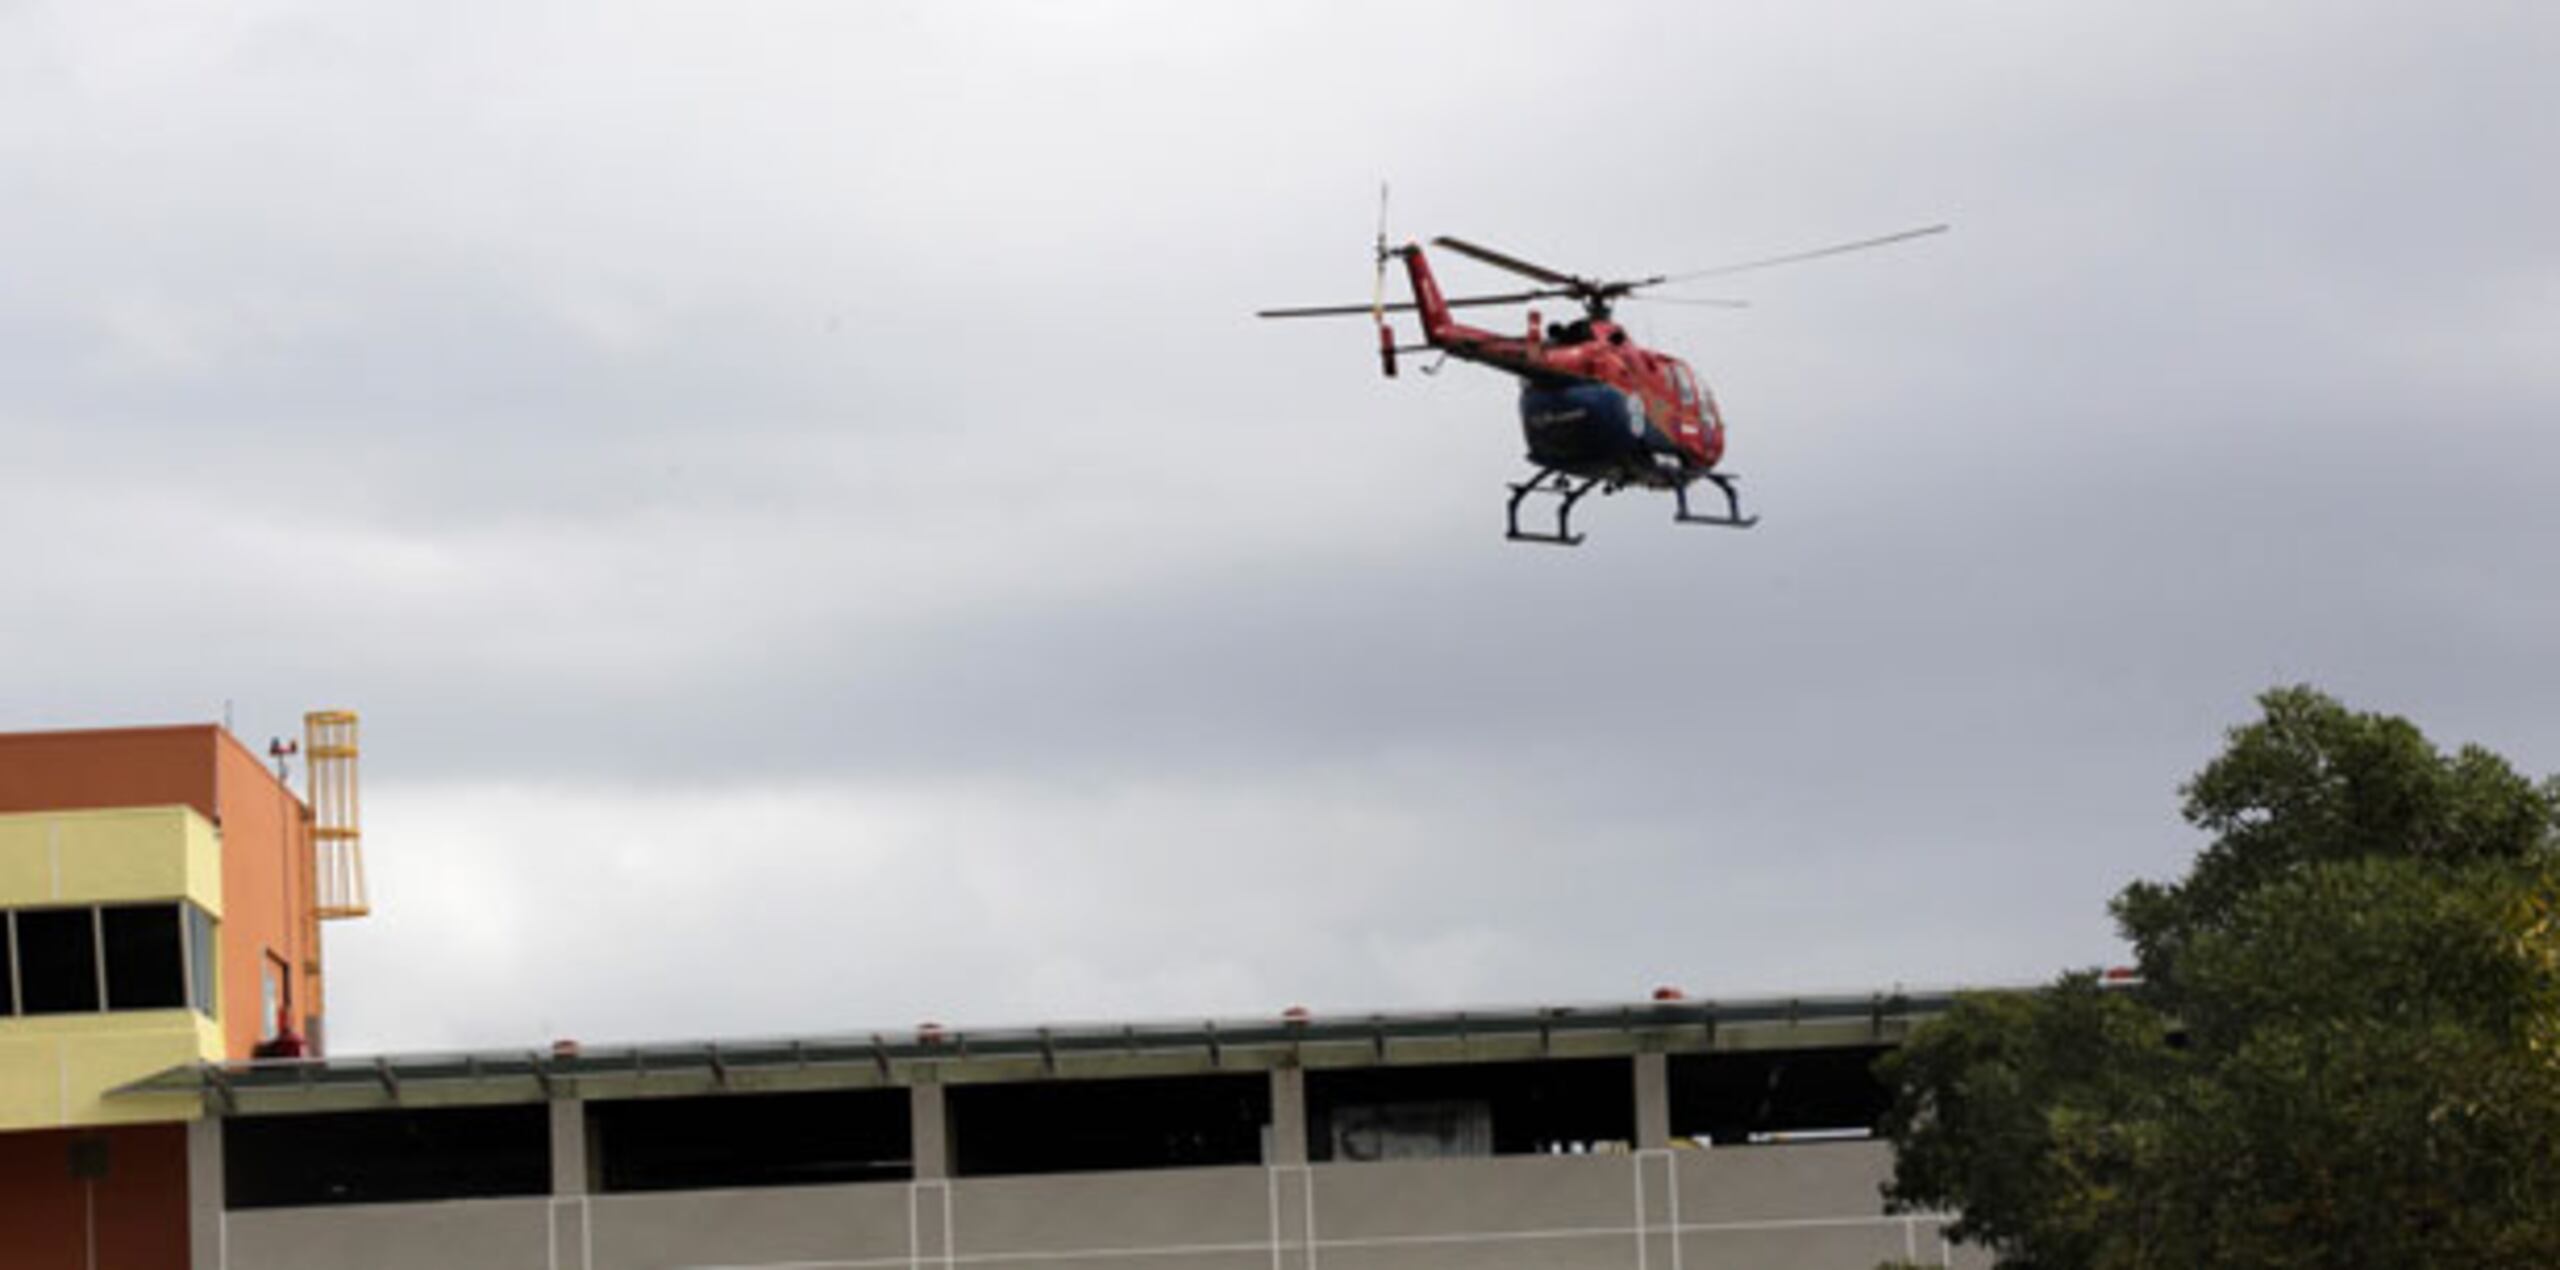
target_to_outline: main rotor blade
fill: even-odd
[[[1943,223],[1872,238],[1829,246],[1812,250],[1711,268],[1672,274],[1659,280],[1676,282],[1730,274],[1810,260],[1887,245],[1947,231],[1951,226]]]
[[[1255,311],[1255,317],[1268,319],[1339,316],[1368,315],[1376,311],[1402,311],[1414,307],[1408,303],[1396,303],[1377,306],[1367,303],[1348,305],[1286,307]]]
[[[1735,298],[1674,296],[1649,294],[1631,294],[1625,298],[1642,303],[1661,303],[1681,305],[1740,309],[1751,307],[1751,301]]]
[[[1375,245],[1375,263],[1371,312],[1374,320],[1383,327],[1385,314],[1387,310],[1384,298],[1387,264],[1390,257],[1386,235],[1389,188],[1386,182],[1381,181],[1380,207]]]
[[[1442,236],[1434,239],[1435,244],[1494,266],[1558,287],[1570,287],[1579,283],[1578,279],[1454,237]]]
[[[1412,312],[1419,307],[1413,302],[1396,302],[1377,306],[1365,304],[1291,307],[1260,310],[1255,315],[1262,318],[1288,318],[1366,315],[1376,312]],[[1541,299],[1574,294],[1563,289],[1541,289],[1509,293],[1454,297],[1444,301],[1450,309],[1515,304]]]

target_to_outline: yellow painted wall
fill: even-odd
[[[0,814],[0,909],[187,898],[218,917],[222,914],[220,841],[210,821],[187,806]]]
[[[190,1010],[0,1017],[0,1132],[37,1128],[192,1119],[199,1110],[187,1096],[125,1096],[105,1101],[106,1091],[173,1067],[224,1057],[222,1027]],[[0,909],[189,899],[218,918],[222,914],[221,843],[210,821],[189,806],[0,814]]]
[[[154,1011],[0,1019],[0,1133],[39,1128],[196,1119],[201,1110],[196,1098],[188,1095],[125,1095],[107,1100],[107,1091],[176,1066],[221,1059],[223,1036],[220,1025],[188,1010]]]

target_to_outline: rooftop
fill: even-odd
[[[1953,990],[1894,991],[1865,994],[1525,1007],[1457,1011],[1132,1023],[959,1030],[928,1024],[910,1031],[788,1038],[687,1041],[611,1046],[208,1063],[173,1068],[126,1086],[122,1093],[196,1093],[214,1115],[244,1115],[529,1102],[568,1097],[610,1099],[790,1091],[1191,1075],[1262,1071],[1277,1067],[1331,1068],[1486,1063],[1714,1052],[1877,1048],[1897,1044],[1915,1025],[1950,1008]]]

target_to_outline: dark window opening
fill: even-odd
[[[1316,1161],[1357,1161],[1485,1155],[1561,1154],[1625,1148],[1634,1138],[1632,1063],[1622,1058],[1534,1062],[1319,1070],[1306,1073],[1310,1157]]]
[[[17,1013],[16,970],[13,950],[15,914],[0,912],[0,1018]]]
[[[16,919],[22,1012],[29,1015],[95,1012],[100,1008],[95,916],[91,908],[20,911]]]
[[[589,1104],[588,1115],[602,1190],[615,1192],[901,1181],[911,1179],[910,1096],[904,1089],[609,1101]]]
[[[1671,1131],[1675,1137],[1694,1138],[1720,1146],[1871,1133],[1889,1104],[1889,1093],[1871,1071],[1884,1046],[1835,1049],[1679,1055],[1669,1059]]]
[[[1066,1081],[954,1086],[946,1090],[957,1175],[970,1176],[1259,1164],[1263,1159],[1263,1139],[1270,1119],[1269,1079],[1259,1075]]]
[[[110,906],[100,911],[109,1008],[120,1010],[183,1008],[186,1004],[185,957],[178,906],[172,903],[141,906]]]
[[[550,1192],[549,1110],[544,1104],[516,1106],[227,1119],[223,1135],[226,1202],[235,1209],[540,1195]]]

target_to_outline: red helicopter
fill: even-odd
[[[1942,224],[1802,252],[1690,272],[1603,281],[1567,274],[1453,237],[1436,237],[1436,245],[1538,282],[1538,289],[1444,298],[1419,243],[1390,247],[1383,231],[1383,205],[1372,303],[1259,310],[1264,319],[1369,314],[1378,325],[1382,372],[1395,377],[1400,353],[1435,350],[1521,377],[1520,415],[1533,475],[1509,486],[1508,539],[1571,546],[1584,541],[1569,525],[1574,506],[1595,489],[1607,495],[1629,486],[1669,490],[1676,499],[1675,522],[1748,528],[1759,518],[1742,514],[1733,474],[1715,470],[1725,448],[1725,427],[1713,395],[1680,358],[1642,346],[1612,319],[1612,304],[1656,285],[1724,275],[1876,247],[1945,231]],[[1455,321],[1455,308],[1526,303],[1547,298],[1571,298],[1584,306],[1582,319],[1548,325],[1531,309],[1522,336],[1508,336]],[[1554,533],[1522,529],[1521,505],[1535,494],[1558,499]],[[1399,346],[1386,313],[1418,311],[1425,343]],[[1719,489],[1728,507],[1723,515],[1693,513],[1688,488],[1702,481]],[[1385,303],[1384,278],[1390,260],[1403,261],[1414,300]],[[1739,307],[1742,301],[1645,295],[1639,299]]]

